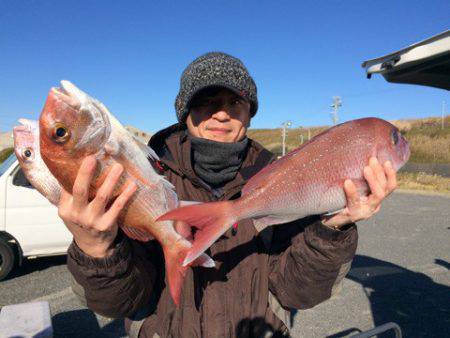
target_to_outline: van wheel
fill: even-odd
[[[13,249],[4,239],[0,238],[0,280],[4,279],[7,276],[14,266],[15,261],[15,257]]]

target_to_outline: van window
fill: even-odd
[[[23,172],[21,168],[20,168],[13,178],[13,184],[17,186],[21,186],[26,187],[33,188],[33,187],[29,181],[28,181]]]
[[[4,174],[9,167],[16,161],[16,157],[14,153],[12,153],[0,166],[0,176]]]

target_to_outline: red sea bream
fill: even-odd
[[[159,220],[176,220],[183,221],[197,228],[192,249],[187,254],[184,264],[188,264],[195,259],[226,231],[229,227],[243,219],[253,219],[264,226],[284,223],[308,216],[335,212],[345,207],[346,201],[343,184],[346,179],[351,179],[356,185],[360,195],[368,195],[369,188],[363,176],[363,169],[368,163],[370,157],[375,156],[381,164],[389,160],[396,171],[406,163],[410,154],[408,143],[396,127],[384,120],[376,118],[364,118],[347,122],[333,127],[318,135],[302,146],[266,167],[247,182],[242,191],[242,196],[236,200],[201,204],[182,207],[171,211],[159,218]]]
[[[61,188],[57,180],[52,175],[43,161],[40,154],[39,141],[39,126],[38,121],[23,119],[19,119],[20,124],[22,125],[13,127],[14,146],[14,150],[20,166],[25,176],[32,185],[45,197],[53,204],[58,204],[61,192]]]
[[[40,145],[41,155],[48,168],[66,190],[71,192],[81,163],[86,156],[94,154],[97,159],[97,169],[90,187],[89,196],[92,200],[112,166],[119,162],[125,169],[114,196],[118,196],[126,187],[128,180],[134,181],[138,187],[136,192],[120,215],[119,223],[135,229],[137,238],[141,234],[147,234],[157,239],[162,246],[165,258],[167,283],[174,302],[179,306],[181,288],[187,267],[182,264],[187,252],[192,247],[191,243],[177,232],[172,221],[155,222],[158,217],[179,205],[177,196],[171,183],[155,172],[147,157],[157,160],[156,154],[148,147],[137,142],[102,103],[86,94],[68,81],[61,81],[61,88],[51,88],[39,120],[40,128]],[[192,264],[213,267],[214,263],[207,255],[203,255]]]

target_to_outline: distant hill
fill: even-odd
[[[450,114],[444,118],[444,129],[441,128],[441,118],[434,117],[421,119],[395,120],[390,122],[397,126],[409,142],[412,151],[410,162],[421,163],[450,163]],[[281,154],[282,142],[282,128],[274,129],[250,129],[248,132],[249,137],[257,141],[270,150],[277,154]],[[290,128],[287,133],[286,140],[287,151],[291,151],[310,138],[329,128],[331,126],[318,126],[307,128]]]
[[[142,142],[145,144],[147,144],[150,139],[152,135],[137,128],[132,126],[125,126],[125,127],[131,134],[137,138]]]
[[[13,143],[12,132],[0,132],[0,151],[6,148],[12,147],[13,145]]]
[[[4,161],[12,154],[13,150],[13,148],[11,147],[9,147],[2,150],[0,150],[0,165]]]

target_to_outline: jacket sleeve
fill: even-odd
[[[157,256],[157,248],[152,248],[152,243],[141,243],[130,239],[119,233],[113,252],[110,256],[103,258],[94,258],[85,254],[73,241],[68,250],[67,265],[74,280],[73,290],[81,299],[91,310],[104,316],[114,318],[129,317],[133,315],[150,301],[152,292],[156,291],[155,284],[159,275],[155,264],[151,258]]]
[[[272,253],[269,259],[269,288],[284,308],[306,309],[312,307],[329,298],[345,276],[349,269],[357,247],[357,231],[355,223],[345,226],[345,230],[335,230],[325,226],[316,218],[308,218],[281,226],[275,227],[272,239]]]

